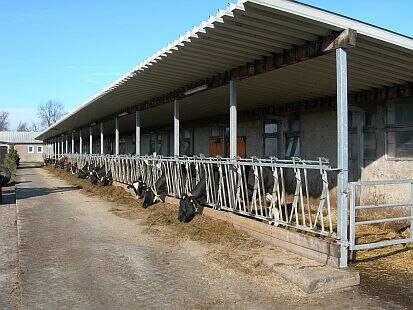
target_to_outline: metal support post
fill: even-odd
[[[103,122],[101,122],[100,125],[100,154],[103,155],[104,153],[104,139],[103,126]]]
[[[82,154],[83,141],[82,140],[82,131],[83,130],[79,129],[79,154]]]
[[[93,130],[92,126],[90,126],[89,131],[89,154],[93,154]]]
[[[55,137],[53,144],[53,158],[56,159],[57,148],[56,145],[56,139]]]
[[[232,159],[236,158],[237,154],[237,98],[236,81],[231,79],[230,84],[230,137],[229,145],[230,151],[230,158]]]
[[[74,132],[72,132],[71,145],[71,151],[72,149],[71,153],[74,154],[75,152],[75,143]]]
[[[118,125],[119,121],[118,122],[119,118],[117,116],[115,119],[115,155],[119,155],[119,123]]]
[[[57,158],[60,158],[61,152],[61,148],[60,150],[61,145],[60,143],[60,139],[61,138],[57,137]]]
[[[347,199],[348,193],[348,138],[348,106],[347,73],[347,51],[339,47],[336,51],[337,96],[337,162],[339,171],[337,186],[337,196],[338,218],[337,233],[340,243],[340,267],[342,268],[347,267],[348,261],[348,234],[347,230],[348,220],[348,203]]]
[[[179,147],[180,149],[180,129],[179,127],[180,123],[179,110],[179,106],[180,104],[178,99],[175,99],[174,104],[174,156],[179,156],[180,152]]]
[[[136,155],[139,156],[141,155],[140,145],[141,143],[141,116],[140,111],[136,111],[136,116],[135,114],[136,120],[136,129],[135,146],[136,150],[135,151]]]
[[[65,136],[65,153],[69,153],[68,148],[68,138],[66,134]]]

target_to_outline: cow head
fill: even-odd
[[[131,188],[134,190],[136,197],[140,199],[141,198],[144,196],[144,193],[146,189],[146,185],[142,180],[140,177],[137,181],[132,184],[132,186],[128,186],[129,190]]]
[[[156,203],[156,197],[153,191],[149,188],[148,187],[144,193],[144,200],[142,206],[142,207],[146,209],[147,208],[152,205]]]
[[[197,212],[196,203],[193,199],[194,198],[187,196],[189,195],[182,195],[184,196],[180,199],[180,203],[178,215],[178,220],[183,223],[187,223],[191,221],[195,216]]]

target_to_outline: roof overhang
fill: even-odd
[[[160,116],[161,111],[170,112],[170,107],[157,107],[179,97],[183,102],[182,114],[189,118],[225,110],[227,106],[227,81],[234,77],[241,80],[238,87],[241,109],[252,105],[270,105],[335,95],[335,68],[333,48],[324,52],[318,44],[333,42],[349,28],[357,32],[357,46],[349,51],[349,91],[354,92],[387,86],[397,85],[413,81],[413,39],[381,28],[297,2],[282,0],[243,0],[228,6],[227,10],[222,10],[143,62],[40,134],[37,139],[44,140],[78,128],[86,127],[92,123],[107,120],[125,111],[142,110],[143,126],[151,127],[172,121],[172,114]],[[319,53],[310,54],[315,45]],[[203,89],[192,92],[196,88]]]

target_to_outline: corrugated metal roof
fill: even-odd
[[[357,46],[349,51],[349,91],[352,92],[413,81],[413,39],[405,36],[346,17],[293,1],[281,0],[241,0],[234,4],[229,4],[227,10],[219,10],[217,15],[213,16],[150,57],[39,135],[38,139],[46,139],[91,123],[119,111],[165,94],[190,84],[262,58],[327,35],[334,31],[340,31],[350,28],[357,31]],[[267,104],[271,104],[270,100],[287,103],[299,99],[311,99],[315,96],[335,93],[335,66],[333,56],[323,56],[318,58],[243,80],[238,89],[246,94],[252,103],[263,100]],[[209,110],[215,106],[222,105],[222,96],[215,96],[221,90],[211,90],[198,95],[184,99],[194,111]],[[150,111],[143,114],[154,115]],[[256,94],[257,98],[253,98],[252,93]],[[147,121],[153,123],[156,119]]]
[[[43,142],[39,140],[34,139],[40,134],[37,132],[20,132],[4,131],[0,131],[0,143],[11,144],[38,144]]]

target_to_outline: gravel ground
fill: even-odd
[[[245,265],[256,267],[251,273],[230,263],[252,259],[245,247],[233,248],[230,253],[223,248],[222,244],[205,244],[185,238],[168,238],[168,229],[145,223],[145,219],[124,217],[117,204],[81,193],[78,188],[56,178],[43,169],[25,167],[19,170],[17,197],[18,223],[20,234],[20,278],[22,309],[166,309],[190,308],[195,309],[278,309],[320,309],[333,307],[337,309],[394,309],[402,307],[364,294],[357,288],[344,292],[307,295],[278,275],[255,262]]]

